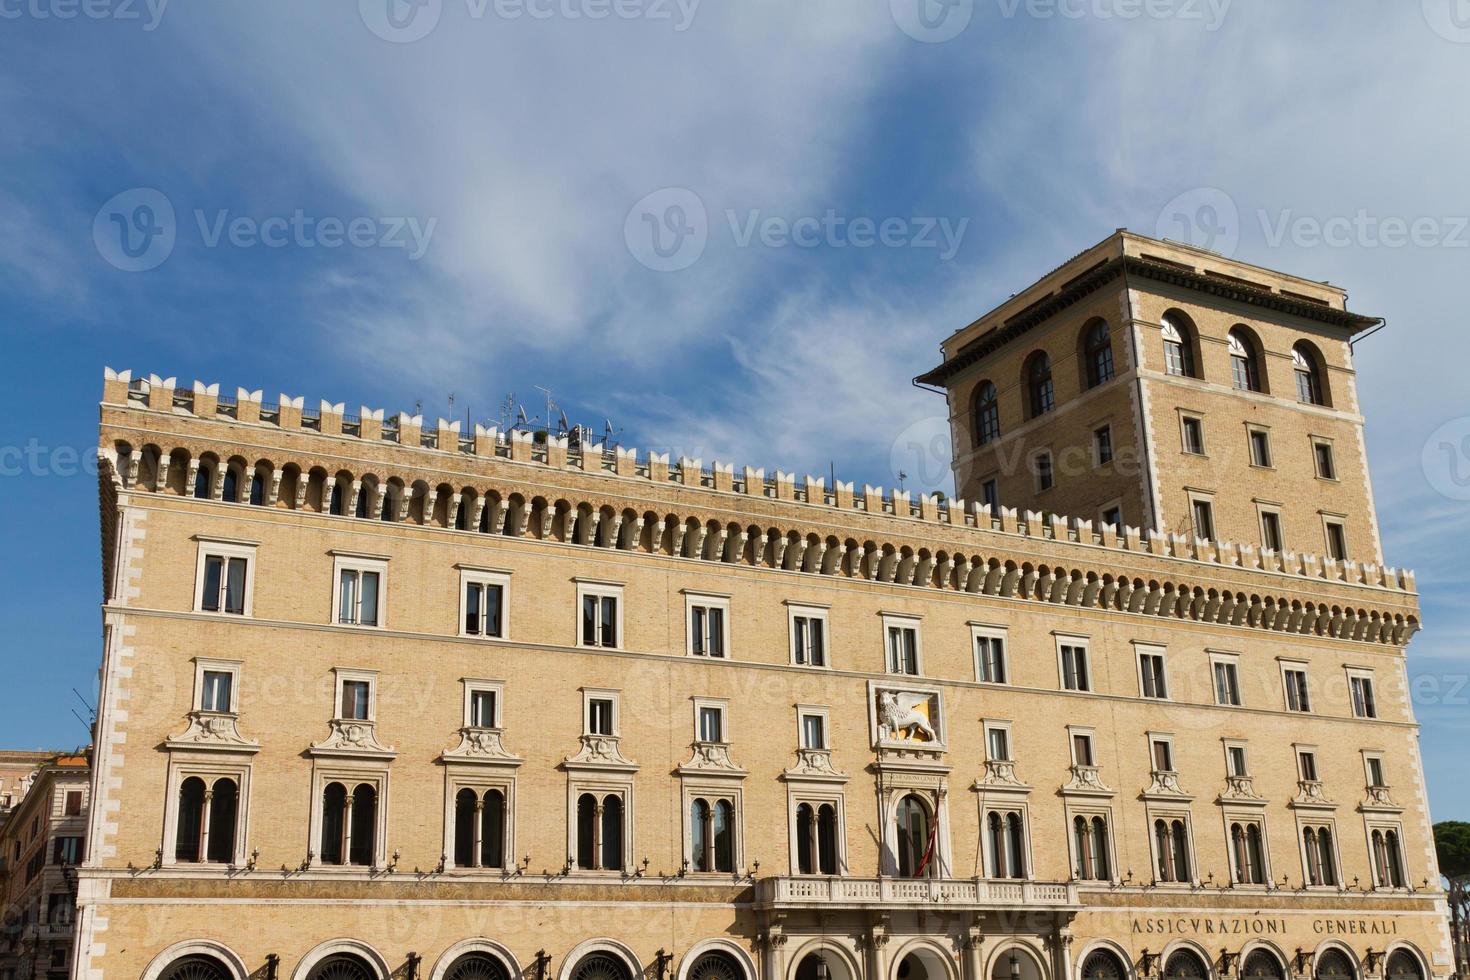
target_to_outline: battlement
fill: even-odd
[[[1001,507],[997,513],[976,502],[864,485],[859,493],[852,482],[836,481],[830,489],[823,478],[757,468],[685,458],[671,461],[670,454],[596,445],[572,447],[565,437],[476,425],[474,433],[464,433],[461,423],[440,418],[426,430],[422,415],[393,414],[363,406],[356,415],[345,413],[344,404],[322,401],[307,409],[304,396],[280,395],[275,403],[264,402],[263,391],[238,388],[235,397],[220,396],[219,385],[195,381],[190,388],[179,388],[176,378],[139,377],[105,368],[103,402],[204,419],[296,430],[346,439],[390,443],[417,450],[502,460],[745,495],[809,506],[921,522],[940,527],[967,527],[1026,538],[1081,544],[1151,556],[1411,594],[1415,594],[1414,572],[1376,564],[1334,560],[1317,555],[1268,549],[1126,526],[1120,528],[1080,519]]]

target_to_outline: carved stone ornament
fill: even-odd
[[[938,696],[935,692],[909,691],[879,688],[874,690],[877,746],[881,748],[898,748],[936,752],[944,750]]]
[[[732,762],[729,755],[730,745],[723,742],[695,741],[692,746],[692,753],[690,758],[677,769],[680,774],[696,773],[705,775],[720,774],[742,777],[748,772]]]
[[[1011,790],[1021,792],[1028,792],[1033,788],[1019,779],[1016,772],[1016,763],[1012,760],[986,760],[983,773],[972,788],[979,790]]]
[[[383,746],[377,739],[374,721],[336,718],[329,722],[330,731],[327,738],[311,746],[309,752],[312,756],[340,756],[390,759],[396,756],[396,751],[391,747]]]
[[[1253,776],[1227,776],[1225,788],[1218,797],[1218,802],[1254,805],[1264,805],[1268,802],[1256,792],[1253,783]]]
[[[1389,786],[1367,786],[1365,799],[1360,806],[1360,810],[1369,811],[1394,812],[1402,812],[1404,808],[1392,799]]]
[[[563,765],[569,768],[633,771],[639,767],[636,763],[624,757],[621,751],[619,736],[585,734],[580,736],[581,748],[576,754],[565,759]]]
[[[1141,795],[1145,798],[1164,798],[1180,800],[1192,799],[1180,786],[1178,772],[1170,770],[1152,770],[1151,775],[1151,782]]]
[[[1071,779],[1061,787],[1061,792],[1082,795],[1107,796],[1113,795],[1113,791],[1104,784],[1100,777],[1100,771],[1097,766],[1077,765],[1072,765],[1069,770]]]
[[[245,738],[238,732],[238,716],[233,713],[202,711],[189,712],[189,724],[184,732],[166,740],[166,746],[171,749],[210,750],[253,753],[259,750],[259,743]]]
[[[790,780],[805,780],[832,782],[846,782],[849,777],[846,773],[839,772],[832,766],[831,751],[827,749],[816,749],[798,748],[796,765],[783,771],[783,778]]]
[[[466,726],[459,730],[460,744],[442,753],[441,760],[446,762],[475,763],[488,765],[519,766],[524,760],[506,750],[503,745],[503,729]]]
[[[1292,806],[1298,808],[1309,808],[1332,809],[1338,805],[1326,796],[1323,784],[1320,780],[1298,780],[1298,794],[1291,802]]]

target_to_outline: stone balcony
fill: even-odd
[[[756,883],[755,902],[758,908],[782,910],[860,908],[888,909],[917,908],[945,908],[963,910],[1013,909],[1019,907],[1046,909],[1063,909],[1080,907],[1077,884],[1027,881],[994,881],[982,879],[918,879],[891,877],[866,878],[801,876],[764,878]]]

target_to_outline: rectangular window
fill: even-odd
[[[614,714],[615,706],[613,699],[602,697],[588,697],[586,704],[586,720],[587,734],[593,735],[612,736],[616,734]]]
[[[501,639],[505,638],[505,580],[491,580],[462,571],[463,593],[463,635],[469,636]]]
[[[998,515],[1000,504],[998,492],[998,484],[996,479],[992,478],[983,482],[981,486],[981,503],[988,507],[992,515]]]
[[[713,658],[726,658],[727,602],[700,598],[691,601],[689,605],[689,653],[696,656],[707,656]]]
[[[1183,452],[1190,454],[1200,455],[1204,454],[1205,448],[1202,422],[1200,418],[1192,416],[1181,416],[1182,446]]]
[[[825,717],[821,714],[811,713],[802,713],[801,718],[801,732],[802,748],[822,750],[827,748]]]
[[[476,728],[497,728],[497,702],[496,691],[489,689],[470,689],[469,694],[469,727]]]
[[[976,679],[982,683],[1007,684],[1007,668],[1004,635],[997,631],[983,631],[979,628],[972,627],[975,659]]]
[[[1298,761],[1300,778],[1305,781],[1314,782],[1318,780],[1318,773],[1315,752],[1308,750],[1298,750]]]
[[[1270,511],[1261,511],[1262,535],[1262,546],[1274,552],[1280,552],[1283,548],[1280,518],[1278,513]]]
[[[1037,454],[1034,458],[1034,469],[1038,491],[1042,492],[1051,489],[1054,484],[1054,478],[1050,453],[1043,452]]]
[[[1212,505],[1209,501],[1195,499],[1192,503],[1192,513],[1194,521],[1194,532],[1197,537],[1203,540],[1214,540],[1213,511]]]
[[[1338,561],[1347,560],[1347,549],[1345,527],[1340,521],[1330,521],[1325,522],[1328,557]]]
[[[1366,762],[1369,786],[1373,788],[1381,788],[1386,786],[1382,759],[1375,756],[1368,756]]]
[[[1307,673],[1304,668],[1296,667],[1288,667],[1283,669],[1283,679],[1287,709],[1296,712],[1311,712]]]
[[[1213,663],[1213,668],[1216,704],[1230,706],[1240,706],[1241,702],[1238,669],[1238,664],[1233,660],[1216,659]]]
[[[791,612],[792,636],[792,658],[794,663],[801,666],[825,667],[827,663],[826,652],[826,612],[801,610]]]
[[[53,854],[53,863],[61,865],[75,865],[80,864],[83,838],[75,836],[56,837]]]
[[[340,718],[354,720],[371,720],[370,709],[371,683],[365,680],[343,680],[341,686],[341,695]]]
[[[234,676],[232,671],[204,670],[202,680],[200,710],[224,713],[231,711],[232,684]]]
[[[1064,689],[1072,691],[1091,691],[1087,650],[1085,646],[1063,643],[1060,647],[1061,670]]]
[[[1140,652],[1139,657],[1140,683],[1142,697],[1154,699],[1168,699],[1168,693],[1164,655],[1157,652]]]
[[[1092,735],[1083,733],[1073,733],[1072,740],[1073,761],[1075,765],[1084,766],[1091,766],[1095,765]]]
[[[1100,515],[1102,523],[1111,525],[1116,529],[1121,529],[1123,525],[1123,516],[1121,507],[1117,506],[1111,506],[1103,510]]]
[[[618,596],[610,594],[597,594],[587,593],[581,597],[581,642],[583,646],[610,648],[616,648],[618,644]]]
[[[1095,461],[1100,466],[1109,463],[1113,460],[1113,448],[1110,426],[1104,426],[1094,430]]]
[[[1228,774],[1237,777],[1245,777],[1249,775],[1245,747],[1240,745],[1229,745],[1227,749],[1227,760]]]
[[[1153,739],[1152,744],[1152,764],[1155,771],[1164,772],[1174,772],[1171,743],[1165,739]]]
[[[717,743],[724,741],[724,711],[721,706],[701,705],[697,707],[697,741]]]
[[[1268,467],[1272,466],[1268,432],[1261,429],[1250,429],[1248,434],[1251,462],[1252,466],[1263,467]]]
[[[200,600],[200,606],[203,611],[242,615],[245,611],[245,596],[247,565],[247,558],[209,554],[205,557],[204,580]]]
[[[69,816],[76,816],[81,815],[83,794],[79,791],[70,791],[66,793],[64,803],[64,815]]]
[[[1372,678],[1366,675],[1359,674],[1350,676],[1350,684],[1353,712],[1355,717],[1372,719],[1377,717]]]
[[[342,568],[339,572],[338,622],[342,624],[374,627],[379,625],[379,600],[381,571],[353,568]]]
[[[886,630],[889,673],[915,675],[919,674],[918,661],[918,632],[916,627],[910,626],[889,624]]]
[[[1313,445],[1316,474],[1318,478],[1326,480],[1337,480],[1332,443],[1317,440]]]
[[[1008,729],[999,727],[992,727],[987,730],[987,750],[989,760],[999,762],[1011,761],[1011,749]]]

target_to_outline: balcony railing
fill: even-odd
[[[762,879],[756,884],[756,901],[759,906],[782,908],[879,907],[926,907],[943,906],[978,909],[1022,906],[1056,908],[1079,905],[1076,884],[1026,881],[995,881],[979,879],[944,879],[813,877],[771,877]]]

